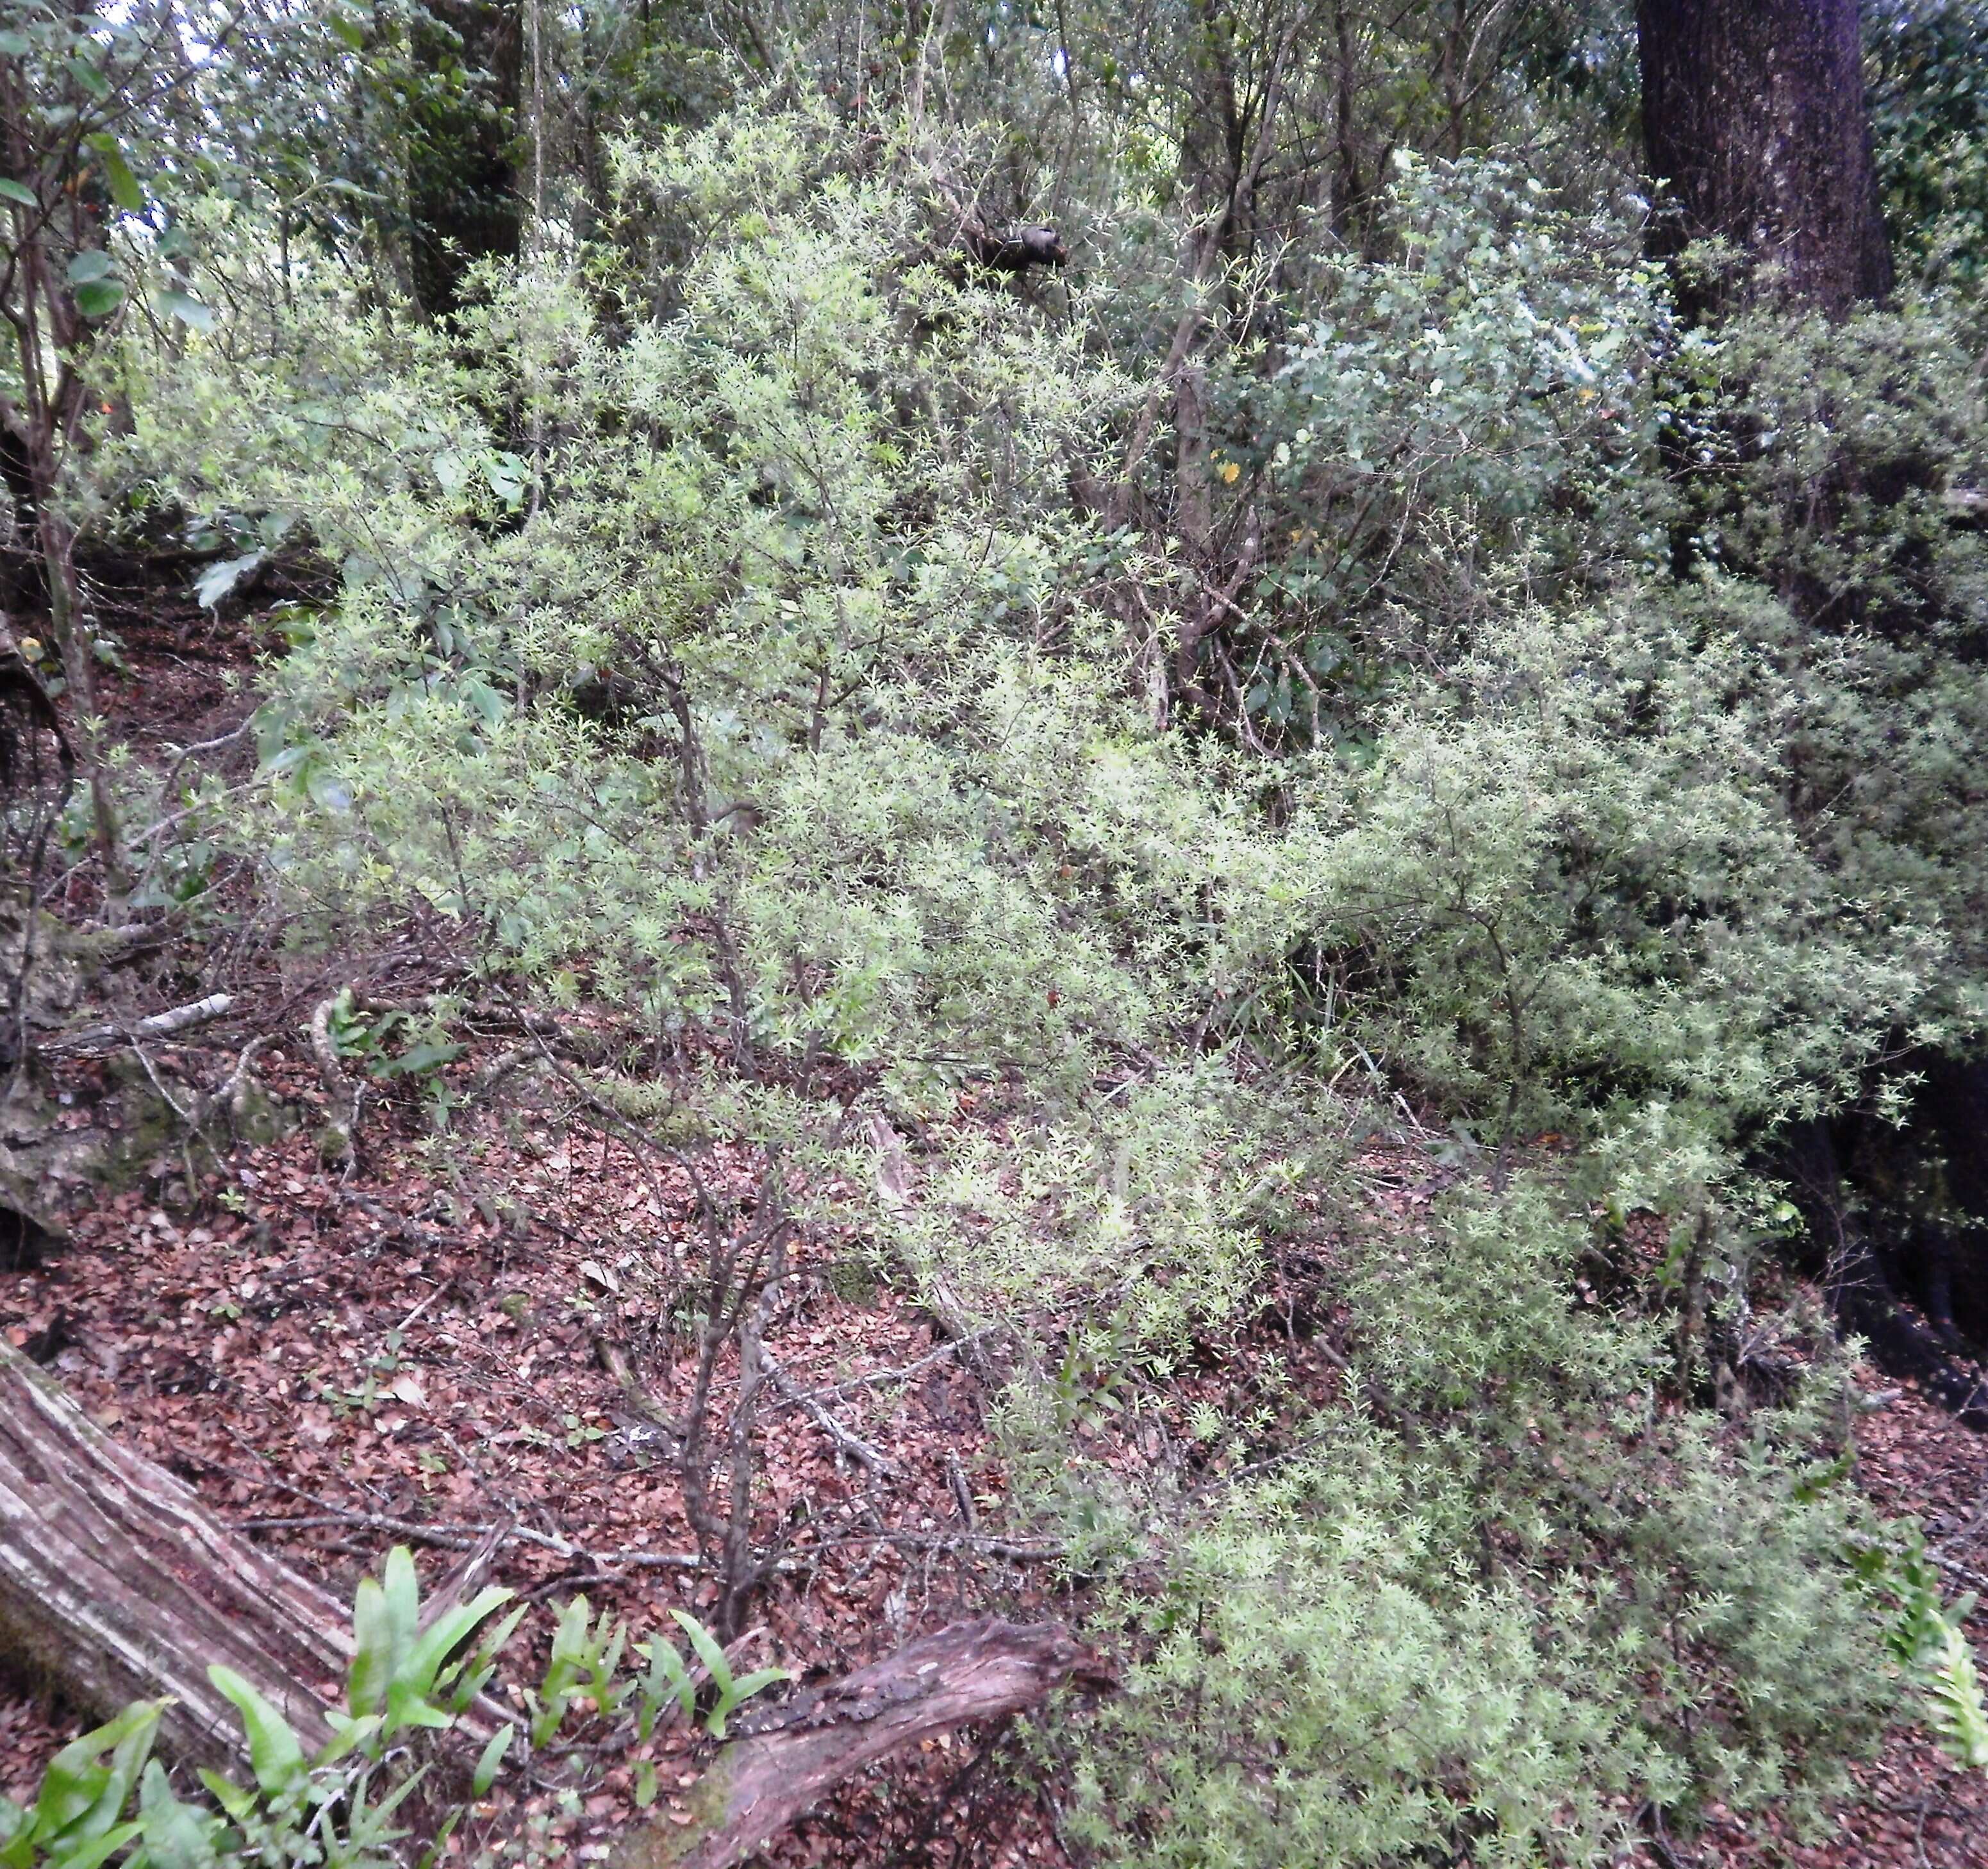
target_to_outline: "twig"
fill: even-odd
[[[564,1558],[583,1560],[597,1567],[611,1565],[628,1567],[695,1570],[703,1567],[704,1560],[694,1553],[671,1553],[624,1550],[596,1553],[563,1539],[517,1525],[495,1528],[441,1523],[428,1524],[381,1514],[334,1509],[323,1512],[293,1517],[277,1516],[232,1520],[232,1529],[245,1532],[291,1531],[354,1526],[411,1538],[442,1548],[472,1551],[495,1533],[499,1546],[515,1541],[536,1546]]]
[[[940,1552],[955,1551],[1002,1557],[1015,1562],[1055,1562],[1067,1555],[1067,1548],[1060,1542],[1050,1540],[1017,1541],[975,1533],[933,1533],[884,1529],[877,1531],[840,1533],[820,1539],[811,1549],[827,1549],[858,1543],[888,1543],[910,1550]]]
[[[867,1373],[832,1384],[805,1391],[798,1401],[826,1401],[863,1387],[888,1386],[910,1381],[912,1377],[937,1363],[953,1357],[983,1339],[1003,1330],[1006,1327],[991,1323],[961,1337],[948,1340],[908,1365]]]
[[[73,1053],[106,1048],[121,1043],[136,1043],[164,1038],[225,1016],[235,1005],[234,995],[221,993],[133,1022],[99,1025],[52,1039],[46,1048],[52,1052]]]
[[[971,1492],[962,1470],[956,1458],[948,1453],[946,1460],[948,1480],[960,1511],[962,1524],[969,1534],[975,1533],[977,1528],[977,1520]]]
[[[706,1568],[706,1560],[695,1553],[661,1552],[626,1547],[597,1553],[562,1538],[515,1524],[496,1527],[440,1522],[424,1523],[389,1516],[332,1508],[312,1515],[242,1519],[229,1521],[232,1529],[243,1533],[300,1530],[356,1526],[412,1539],[441,1548],[472,1552],[495,1535],[497,1547],[513,1542],[530,1544],[566,1559],[583,1561],[599,1570],[608,1567],[693,1570]],[[783,1570],[801,1570],[807,1567],[795,1560],[783,1560],[775,1567]]]
[[[820,1426],[837,1447],[874,1473],[895,1477],[898,1468],[881,1450],[844,1426],[813,1397],[799,1389],[784,1369],[762,1345],[759,1354],[766,1374],[778,1393],[789,1403],[801,1407]]]

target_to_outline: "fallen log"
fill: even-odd
[[[624,1840],[612,1860],[614,1869],[733,1869],[844,1779],[874,1763],[963,1724],[998,1719],[1040,1704],[1066,1681],[1097,1690],[1114,1685],[1109,1671],[1059,1623],[1022,1626],[991,1618],[954,1624],[838,1680],[803,1692],[749,1722],[753,1729],[726,1744],[691,1794],[691,1822],[658,1821]]]
[[[134,1699],[171,1696],[159,1742],[171,1756],[231,1770],[247,1766],[246,1746],[235,1711],[207,1679],[208,1665],[221,1662],[242,1675],[286,1715],[307,1751],[329,1740],[322,1691],[342,1681],[350,1660],[349,1614],[334,1598],[225,1529],[181,1480],[120,1444],[83,1414],[44,1372],[16,1350],[0,1342],[0,1661],[15,1665],[85,1711],[107,1718]]]

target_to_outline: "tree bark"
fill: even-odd
[[[1888,1373],[1911,1379],[1966,1425],[1988,1430],[1988,1386],[1974,1370],[1956,1358],[1918,1315],[1900,1302],[1892,1278],[1848,1189],[1835,1137],[1827,1121],[1815,1119],[1792,1127],[1783,1140],[1781,1165],[1818,1256],[1817,1269],[1832,1310],[1843,1330],[1864,1338],[1875,1360]]]
[[[424,86],[416,102],[408,181],[411,236],[411,269],[416,301],[431,317],[455,309],[468,268],[481,258],[516,258],[522,242],[523,204],[516,154],[523,68],[523,37],[519,6],[511,0],[428,0],[414,20],[411,50]]]
[[[341,1681],[350,1661],[349,1617],[336,1600],[221,1527],[185,1485],[99,1429],[26,1357],[0,1342],[0,1659],[23,1666],[86,1711],[107,1718],[134,1699],[172,1697],[160,1732],[162,1748],[177,1756],[233,1770],[248,1764],[238,1718],[206,1678],[210,1662],[232,1667],[284,1713],[307,1750],[329,1740],[322,1691]]]
[[[1777,262],[1783,292],[1834,314],[1888,292],[1893,276],[1877,191],[1863,82],[1858,0],[1637,0],[1645,140],[1650,170],[1668,189],[1653,226],[1652,248],[1667,259],[1691,239],[1721,235],[1755,260]],[[1712,309],[1702,287],[1681,286],[1688,313]]]
[[[732,1869],[842,1781],[872,1763],[965,1723],[1000,1719],[1040,1704],[1068,1680],[1097,1688],[1111,1685],[1111,1675],[1059,1623],[1020,1626],[990,1618],[951,1625],[840,1680],[798,1695],[759,1719],[757,1730],[727,1745],[692,1794],[696,1812],[689,1826],[656,1823],[627,1839],[614,1860],[614,1869]]]

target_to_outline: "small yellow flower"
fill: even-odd
[[[39,662],[42,654],[42,645],[37,638],[30,636],[20,639],[19,651],[24,660],[31,664]]]
[[[1223,463],[1218,470],[1220,478],[1226,485],[1233,485],[1239,478],[1241,471],[1239,464],[1232,461]]]

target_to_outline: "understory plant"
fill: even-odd
[[[309,1752],[285,1715],[241,1675],[217,1664],[209,1678],[238,1712],[253,1781],[245,1785],[211,1769],[197,1773],[205,1799],[182,1797],[168,1769],[151,1754],[169,1701],[139,1702],[64,1747],[45,1769],[36,1797],[24,1807],[0,1800],[0,1863],[9,1869],[93,1869],[113,1860],[129,1869],[218,1869],[220,1865],[308,1864],[330,1869],[392,1869],[435,1860],[470,1808],[508,1776],[522,1776],[569,1722],[576,1694],[591,1700],[590,1719],[634,1742],[647,1739],[667,1709],[688,1722],[707,1682],[716,1692],[703,1725],[712,1738],[723,1739],[728,1715],[746,1699],[789,1676],[774,1668],[735,1677],[723,1651],[695,1617],[674,1612],[692,1645],[695,1666],[660,1636],[640,1647],[648,1667],[641,1676],[621,1677],[627,1631],[576,1597],[560,1611],[545,1678],[526,1698],[536,1714],[527,1738],[511,1722],[491,1725],[492,1702],[482,1698],[499,1654],[525,1620],[524,1605],[499,1614],[513,1593],[493,1587],[424,1619],[415,1567],[407,1549],[397,1546],[358,1588],[344,1705],[325,1712],[333,1737]]]
[[[1234,640],[1262,651],[1231,717],[1155,706],[1150,677],[1195,567],[1095,493],[1150,441],[1164,367],[1104,343],[1136,280],[1016,284],[965,263],[943,204],[985,147],[786,97],[614,150],[592,231],[485,269],[447,325],[401,319],[305,252],[273,289],[267,242],[247,211],[209,204],[198,225],[219,323],[162,359],[130,340],[130,432],[102,439],[94,490],[307,536],[320,580],[258,681],[256,782],[242,799],[165,800],[251,864],[300,942],[341,942],[404,911],[454,926],[472,965],[550,1002],[607,1008],[676,1075],[593,1087],[636,1109],[686,1096],[748,1144],[800,1139],[843,1188],[871,1185],[908,1142],[917,1185],[843,1207],[950,1318],[999,1340],[1012,1509],[1060,1538],[1095,1627],[1128,1656],[1128,1692],[1057,1736],[1073,1834],[1102,1863],[1178,1865],[1598,1861],[1643,1808],[1686,1817],[1711,1801],[1810,1811],[1897,1704],[1880,1616],[1852,1561],[1868,1514],[1813,1475],[1840,1457],[1848,1368],[1819,1340],[1773,1364],[1736,1348],[1753,1256],[1780,1200],[1754,1150],[1787,1124],[1903,1093],[1904,1057],[1978,1022],[1979,782],[1962,769],[1985,691],[1964,619],[1979,598],[1978,544],[1949,537],[1881,471],[1910,431],[1958,472],[1976,445],[1947,400],[1881,397],[1842,353],[1815,383],[1770,355],[1773,329],[1681,333],[1621,217],[1572,218],[1499,161],[1403,168],[1366,252],[1307,275],[1316,302],[1278,306],[1276,366],[1222,413],[1220,458],[1200,465],[1265,542]],[[620,1638],[573,1605],[531,1712],[536,1744],[583,1698],[643,1732],[687,1683],[673,1648],[626,1683]],[[1714,1212],[1750,1218],[1687,1278],[1648,1235]],[[1457,1188],[1431,1205],[1362,1158],[1366,1145],[1437,1159]],[[1935,313],[1900,313],[1917,384],[1939,382]],[[1834,577],[1871,597],[1810,628],[1797,600]],[[1914,1658],[1960,1692],[1945,1635]],[[1834,531],[1794,494],[1836,486]],[[1716,490],[1743,478],[1759,492],[1736,519]]]

